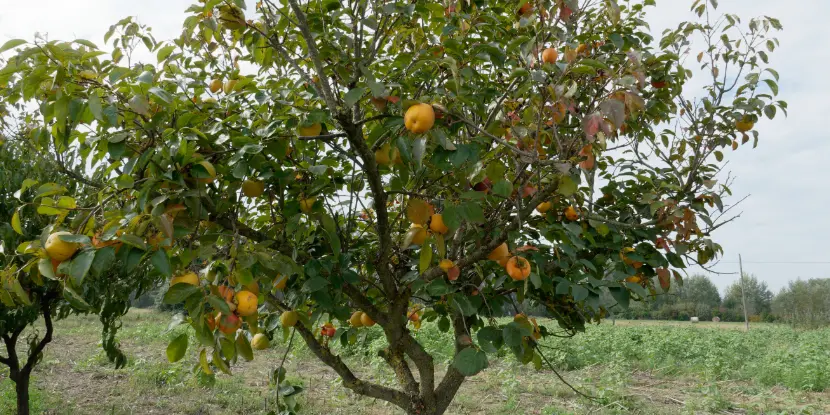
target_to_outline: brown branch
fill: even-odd
[[[53,294],[47,294],[42,300],[42,312],[46,329],[46,332],[44,336],[39,342],[34,349],[30,350],[25,366],[20,370],[25,374],[30,373],[38,359],[38,357],[43,351],[46,345],[52,341],[53,333],[53,325],[51,313],[52,307]]]

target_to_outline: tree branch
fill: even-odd
[[[43,351],[46,345],[52,341],[53,333],[53,325],[51,313],[52,301],[53,297],[51,294],[47,294],[42,300],[42,312],[46,328],[46,332],[44,336],[36,346],[34,349],[30,350],[25,366],[22,368],[22,372],[27,374],[30,373],[38,359],[38,357]]]
[[[326,104],[333,113],[337,113],[337,101],[326,78],[324,70],[314,38],[309,28],[305,13],[302,10],[296,0],[288,0],[288,2],[297,17],[297,25],[300,30],[308,48],[309,55],[319,76],[318,77],[321,91]]]

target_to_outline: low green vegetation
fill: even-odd
[[[541,341],[546,356],[568,382],[593,398],[583,398],[563,383],[547,368],[539,371],[520,365],[509,352],[491,360],[491,367],[464,384],[449,414],[574,414],[590,412],[603,414],[722,413],[825,413],[830,411],[830,358],[830,329],[801,331],[783,325],[755,324],[747,334],[731,323],[703,324],[620,321],[591,327],[584,333],[569,339],[548,338]],[[169,364],[161,351],[168,340],[185,331],[180,327],[168,331],[169,314],[137,310],[126,315],[120,341],[128,356],[127,368],[116,371],[96,345],[100,331],[94,317],[71,317],[59,327],[55,343],[48,348],[45,359],[35,372],[32,400],[33,413],[64,414],[129,414],[144,413],[199,414],[267,414],[274,406],[275,393],[268,376],[281,362],[287,344],[276,338],[271,349],[261,352],[254,362],[235,365],[233,377],[219,376],[211,386],[193,374],[192,359]],[[296,340],[286,360],[290,383],[305,387],[299,399],[304,414],[396,414],[397,408],[355,395],[343,388],[336,376]],[[378,327],[361,330],[353,345],[334,348],[364,376],[377,382],[392,384],[395,377],[375,354],[385,346]],[[435,324],[426,324],[415,335],[444,367],[453,354],[451,336],[440,331]],[[0,414],[12,413],[15,395],[10,381],[0,373]]]

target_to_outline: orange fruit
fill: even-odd
[[[192,285],[196,286],[200,285],[199,277],[192,271],[189,271],[177,276],[172,278],[170,284],[171,287],[179,283],[183,283]]]
[[[276,279],[274,284],[274,288],[278,290],[283,290],[285,289],[287,284],[288,278],[285,276],[278,275]]]
[[[564,213],[565,217],[569,220],[573,221],[578,219],[579,215],[575,208],[573,206],[569,206],[565,209]]]
[[[420,225],[413,225],[410,231],[413,232],[412,244],[418,245],[422,245],[425,241],[427,237],[427,231]]]
[[[257,312],[258,300],[257,296],[251,292],[246,290],[243,290],[236,293],[235,297],[237,305],[237,313],[241,316],[249,316],[253,315]]]
[[[72,257],[79,248],[79,244],[71,242],[67,242],[60,239],[60,235],[72,235],[70,232],[63,231],[50,234],[45,245],[45,249],[49,257],[54,260],[61,261],[61,262]]]
[[[321,134],[322,130],[322,125],[319,123],[312,123],[314,124],[304,126],[302,125],[298,127],[298,132],[300,136],[317,136]]]
[[[376,324],[366,313],[362,313],[361,316],[361,324],[365,327],[370,327]]]
[[[490,260],[499,261],[508,257],[509,257],[509,251],[506,242],[497,247],[486,257]]]
[[[418,134],[426,132],[434,125],[435,117],[434,108],[429,104],[419,103],[409,107],[406,112],[404,119],[406,128],[413,133]]]
[[[221,80],[219,79],[214,79],[210,82],[209,87],[211,93],[215,93],[217,92],[221,89],[223,85]]]
[[[430,226],[430,230],[437,234],[445,234],[449,231],[448,227],[444,223],[443,218],[441,214],[433,214],[431,217]]]
[[[642,279],[639,275],[634,275],[632,276],[628,277],[624,280],[627,282],[634,283],[640,283]]]
[[[539,213],[544,214],[549,211],[552,207],[552,203],[548,201],[544,202],[543,202],[538,205],[537,205],[536,209]]]
[[[743,119],[736,122],[736,128],[741,132],[746,132],[752,130],[754,126],[754,122],[746,118]]]
[[[236,332],[240,328],[242,324],[242,320],[236,315],[232,313],[226,316],[222,315],[222,313],[218,313],[216,319],[219,330],[226,335],[230,335]]]
[[[365,314],[361,311],[355,311],[351,316],[349,320],[350,325],[353,327],[358,328],[363,326],[362,321],[362,315]]]
[[[521,281],[526,279],[530,274],[531,270],[531,266],[528,260],[522,257],[514,256],[507,261],[506,268],[508,274],[513,280],[517,281]]]
[[[555,49],[551,48],[546,48],[542,53],[542,61],[545,63],[555,64],[558,59],[559,55],[557,51]]]
[[[332,337],[336,334],[336,330],[332,323],[328,322],[321,326],[321,335],[328,337]]]
[[[311,197],[309,198],[303,199],[299,201],[300,205],[300,208],[302,212],[307,214],[311,212],[314,204],[316,202],[316,198],[315,197]]]
[[[444,259],[440,261],[439,266],[442,270],[446,272],[448,271],[455,266],[454,262],[448,259]]]
[[[379,149],[375,151],[375,159],[376,163],[380,165],[384,165],[388,166],[399,161],[400,157],[399,151],[396,146],[394,149],[388,141],[382,145]]]

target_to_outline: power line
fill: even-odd
[[[745,261],[746,263],[755,264],[830,264],[830,261]],[[724,263],[737,264],[739,261],[719,261],[719,263]]]

